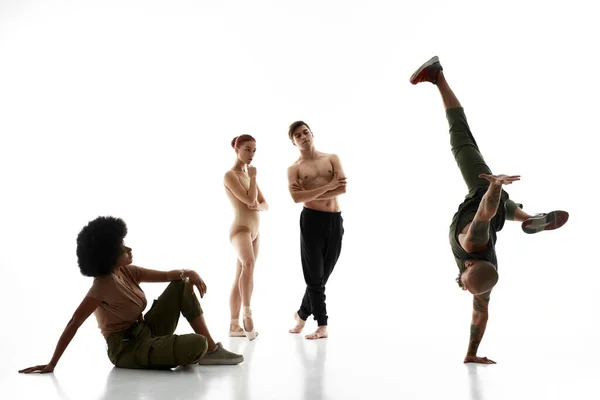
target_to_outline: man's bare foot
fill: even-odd
[[[306,339],[312,340],[316,339],[327,338],[328,336],[327,330],[327,326],[319,326],[315,332],[311,334],[305,336]]]
[[[290,332],[288,333],[295,333],[293,334],[301,333],[305,325],[305,321],[300,318],[297,312],[296,312],[294,317],[296,320],[296,326],[288,331]]]

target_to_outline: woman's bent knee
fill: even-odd
[[[207,338],[199,334],[188,334],[184,335],[180,335],[178,339],[177,348],[176,353],[178,357],[178,364],[180,365],[195,364],[205,355],[208,350],[208,343]]]

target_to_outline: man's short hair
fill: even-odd
[[[303,125],[305,125],[310,131],[310,128],[308,124],[307,124],[303,121],[295,121],[290,125],[288,135],[290,140],[293,141],[293,134],[296,129]]]

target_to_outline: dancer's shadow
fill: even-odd
[[[248,391],[249,389],[249,379],[253,366],[253,356],[256,346],[261,344],[260,339],[250,342],[245,338],[229,338],[228,349],[234,353],[243,354],[244,358],[244,362],[232,370],[231,385],[233,395],[232,398],[236,400],[245,400],[250,398]]]
[[[101,400],[137,399],[141,400],[184,399],[188,399],[203,398],[198,396],[198,392],[202,387],[202,381],[198,375],[198,366],[186,366],[184,367],[179,367],[173,370],[142,370],[128,369],[113,367],[107,375],[105,391],[98,399]]]
[[[488,365],[479,364],[471,363],[467,363],[466,366],[468,372],[469,392],[469,400],[485,400],[484,389],[481,383],[481,379],[479,373],[479,369],[488,367]]]
[[[306,400],[325,400],[324,387],[324,367],[326,360],[328,339],[313,340],[307,340],[302,336],[296,337],[296,350],[302,366],[304,381],[303,388],[304,392],[302,398]],[[311,356],[310,352],[314,349],[315,354]]]
[[[59,397],[60,399],[65,400],[71,400],[71,398],[66,394],[61,385],[59,381],[54,373],[50,373],[52,374],[49,374],[51,380],[54,386],[56,393]]]
[[[137,399],[142,400],[183,399],[209,399],[218,398],[229,391],[233,394],[232,398],[238,400],[244,400],[248,398],[248,380],[255,343],[238,340],[230,340],[229,349],[234,352],[244,354],[244,362],[239,365],[220,365],[216,366],[200,365],[189,365],[169,370],[154,371],[129,369],[113,367],[106,378],[106,388],[99,400]]]

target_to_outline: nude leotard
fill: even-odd
[[[241,232],[249,232],[251,236],[251,240],[253,241],[258,237],[259,223],[259,212],[255,210],[250,210],[246,204],[241,201],[225,186],[227,196],[228,196],[234,210],[234,219],[230,231],[230,240],[237,234]],[[235,173],[243,187],[248,191],[250,184],[250,178],[244,173],[235,172]]]

